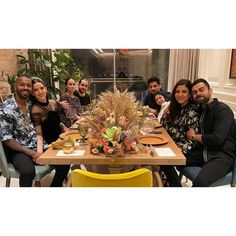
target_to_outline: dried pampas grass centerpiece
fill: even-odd
[[[108,156],[124,156],[124,152],[137,152],[138,150],[137,144],[135,138],[142,122],[143,117],[139,113],[140,104],[136,99],[133,92],[123,91],[125,92],[120,92],[116,90],[115,92],[106,91],[101,94],[97,100],[93,101],[89,108],[87,112],[86,118],[86,122],[91,126],[93,131],[92,138],[90,141],[91,145],[91,153],[96,154],[103,152]]]

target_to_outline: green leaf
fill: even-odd
[[[52,65],[50,61],[45,60],[44,62],[46,67],[51,68]]]

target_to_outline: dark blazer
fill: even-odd
[[[211,159],[217,156],[217,157],[221,156],[222,158],[226,158],[232,161],[235,157],[235,145],[233,137],[233,132],[234,116],[232,111],[229,106],[223,103],[218,101],[217,99],[213,99],[212,103],[207,104],[205,108],[201,111],[200,124],[201,131],[203,143],[203,147],[207,152],[207,156],[205,156],[206,161]]]

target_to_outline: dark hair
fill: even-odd
[[[45,84],[43,80],[37,77],[33,77],[31,78],[32,80],[32,84],[34,84],[38,82],[43,84],[45,87]]]
[[[74,80],[75,81],[73,78],[69,77],[65,80],[65,85],[67,86],[69,80]]]
[[[162,92],[155,94],[154,98],[155,96],[155,99],[157,95],[159,95],[163,96],[166,101],[166,95]]]
[[[175,85],[172,92],[170,100],[169,111],[169,116],[173,124],[177,116],[180,114],[181,110],[181,106],[177,101],[175,97],[176,90],[178,86],[182,85],[186,86],[189,91],[189,95],[190,95],[189,101],[193,101],[191,99],[191,92],[192,84],[190,80],[182,79],[175,84]]]
[[[209,84],[205,79],[201,78],[200,78],[196,80],[192,83],[192,87],[199,83],[204,83],[207,88],[210,89],[210,85]]]
[[[78,83],[79,85],[82,81],[83,80],[89,81],[87,79],[83,78],[81,78]]]
[[[69,80],[70,80],[70,76],[69,78],[66,78],[65,80],[65,84],[66,86]]]
[[[26,74],[18,74],[16,80],[16,82],[19,78],[24,77],[26,77],[30,79],[32,78],[28,75]]]
[[[152,77],[150,77],[147,81],[148,87],[149,85],[149,84],[153,82],[157,82],[158,85],[160,85],[160,79],[158,77],[154,76]]]

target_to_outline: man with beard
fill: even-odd
[[[149,91],[148,92],[144,97],[142,101],[142,102],[144,106],[148,106],[150,112],[156,115],[158,115],[159,112],[161,108],[161,106],[156,103],[155,98],[156,94],[160,94],[161,93],[165,95],[166,101],[169,101],[170,99],[171,93],[163,91],[160,86],[160,80],[158,77],[152,76],[154,77],[149,78],[147,82],[148,83],[148,87]]]
[[[32,92],[32,83],[31,78],[26,75],[21,75],[17,77],[15,87],[15,94],[3,102],[1,109],[0,116],[0,140],[3,142],[6,153],[8,159],[20,173],[19,186],[22,187],[31,187],[35,174],[35,166],[37,158],[39,158],[42,153],[37,153],[37,138],[36,131],[31,120],[30,114],[31,104],[29,97]],[[58,187],[62,186],[63,181],[67,175],[69,170],[69,166],[56,166],[56,172],[53,180],[51,186],[54,187]],[[47,147],[45,143],[44,148]]]
[[[198,166],[203,167],[193,182],[193,187],[205,187],[209,186],[214,182],[223,177],[232,169],[235,156],[235,145],[232,132],[234,121],[234,116],[232,111],[229,106],[219,101],[216,98],[212,99],[212,90],[206,80],[202,79],[198,79],[192,83],[192,96],[195,102],[199,105],[200,113],[200,123],[201,131],[198,135],[191,127],[187,132],[187,135],[190,140],[197,141],[199,145],[197,148],[191,150],[187,156],[186,154],[186,166]]]
[[[75,90],[73,94],[79,98],[80,100],[80,102],[82,106],[86,106],[90,104],[90,97],[88,93],[87,92],[88,88],[88,84],[89,84],[87,79],[81,79],[78,84],[78,90]]]

